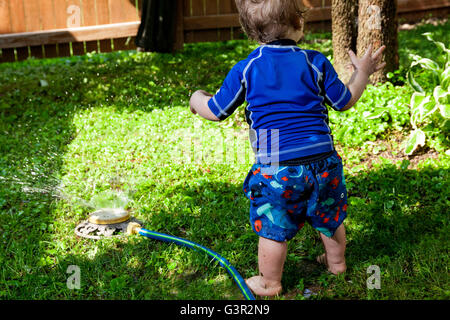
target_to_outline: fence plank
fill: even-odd
[[[46,45],[43,45],[44,58],[45,57],[56,57],[57,55],[57,45],[55,44],[50,44]]]
[[[321,8],[313,8],[309,10],[308,11],[305,18],[307,23],[308,22],[315,22],[319,21],[319,22],[332,20],[331,19],[331,7],[325,7]]]
[[[123,18],[122,17],[122,1],[113,0],[109,0],[108,2],[110,18],[110,23],[117,23],[122,22]]]
[[[44,48],[45,58],[51,58],[58,57],[58,53],[57,44],[52,44],[48,45],[45,45]]]
[[[58,29],[63,29],[68,27],[67,24],[67,20],[69,16],[67,12],[68,7],[66,1],[64,0],[55,0],[53,4],[54,4],[55,18],[55,28]],[[58,56],[70,56],[70,44],[68,43],[59,43],[58,42],[57,47]]]
[[[71,43],[72,49],[72,55],[84,55],[85,53],[84,42],[73,42]]]
[[[96,8],[97,22],[100,26],[102,24],[106,24],[110,23],[109,10],[109,1],[107,0],[97,0],[96,3]]]
[[[233,13],[234,11],[232,7],[232,1],[228,0],[219,0],[219,4],[218,13],[221,14]]]
[[[129,14],[132,12],[131,8],[136,9],[132,5],[128,0],[117,1],[109,0],[110,23],[116,23],[130,21],[138,21],[135,14]],[[113,42],[114,50],[125,50],[136,49],[135,44],[133,38],[125,37],[115,38],[114,37]],[[135,35],[137,34],[137,30],[134,34]]]
[[[312,8],[328,7],[331,6],[331,0],[303,0],[303,4],[305,7]]]
[[[205,0],[204,4],[205,8],[204,9],[205,15],[217,15],[219,11],[218,4],[217,0]]]
[[[65,15],[66,13],[66,27],[81,27],[83,22],[82,9],[82,5],[81,0],[65,0],[66,2]]]
[[[81,0],[81,5],[82,5],[81,9],[82,13],[82,26],[94,26],[98,24],[97,22],[96,7],[96,0]],[[86,52],[98,52],[98,43],[97,38],[96,40],[88,41],[85,42]]]
[[[0,21],[2,21],[2,23],[0,27],[0,34],[4,34],[12,32],[12,24],[10,18],[10,14],[9,1],[3,0],[4,1],[0,1]]]
[[[21,47],[16,49],[17,56],[17,60],[20,61],[25,60],[29,58],[29,47]]]
[[[2,54],[0,58],[0,62],[12,62],[16,61],[14,50],[15,49],[2,49]]]
[[[55,0],[53,4],[54,5],[55,19],[55,27],[56,29],[60,29],[67,28],[67,20],[68,16],[67,11],[67,5],[65,1],[57,0]]]
[[[135,0],[121,0],[122,2],[122,21],[119,22],[129,22],[136,21],[140,20],[136,9],[136,4]],[[167,1],[169,0],[165,0],[163,1]]]
[[[217,0],[204,0],[204,14],[207,16],[217,15],[218,13],[218,5]],[[212,30],[208,30],[201,33],[202,38],[206,41],[218,41],[219,39],[219,31],[216,27]]]
[[[192,0],[192,16],[201,17],[208,17],[208,13],[213,12],[217,12],[217,1],[213,0]],[[193,32],[192,42],[211,41],[218,41],[218,33],[216,28],[201,28],[203,29],[198,29]],[[207,30],[209,29],[216,29],[214,30]],[[214,2],[216,3],[214,6]]]
[[[97,13],[97,23],[100,25],[105,24],[109,24],[110,22],[109,7],[109,1],[107,0],[98,0],[96,1]],[[111,47],[112,40],[110,39],[99,40],[99,50],[103,53],[112,51],[112,45]]]
[[[108,2],[109,5],[110,23],[116,23],[123,22],[125,18],[123,17],[124,7],[130,8],[122,1],[110,0]],[[114,50],[129,50],[136,47],[132,39],[128,41],[128,37],[122,37],[113,39]]]
[[[81,26],[93,26],[99,24],[97,23],[96,4],[96,0],[81,0],[81,4],[82,22]]]
[[[41,45],[37,46],[30,46],[30,57],[38,58],[39,59],[44,57],[43,48],[43,46]]]
[[[99,48],[100,52],[104,53],[108,52],[112,52],[112,48],[111,44],[112,40],[110,39],[106,39],[104,40],[100,40],[99,43]]]
[[[85,42],[86,50],[87,53],[97,52],[99,51],[98,46],[98,40],[94,40],[92,41],[87,41]]]
[[[191,12],[191,16],[202,16],[204,15],[203,6],[203,0],[190,0],[191,4],[191,9],[190,7]],[[198,31],[192,31],[192,33],[190,37],[189,37],[191,42],[196,42],[198,37]]]
[[[322,0],[304,0],[302,1],[304,6],[308,8],[321,7],[322,5]]]
[[[5,48],[11,48],[32,45],[64,43],[74,41],[87,41],[104,39],[119,38],[127,37],[136,35],[140,23],[138,22],[128,22],[116,24],[111,24],[96,26],[42,31],[30,32],[15,34],[8,34],[0,35],[0,47]]]
[[[27,31],[41,31],[40,10],[40,2],[36,1],[24,1],[25,22]],[[18,59],[22,60],[27,57],[28,52],[30,57],[41,58],[43,57],[42,45],[37,45],[39,46],[34,46],[29,48],[25,48],[21,51],[19,56],[18,54]]]
[[[58,56],[62,57],[71,56],[71,54],[70,43],[59,43],[58,45],[57,43]]]
[[[56,27],[54,7],[54,0],[39,0],[40,22],[41,30],[48,30],[55,29]],[[51,44],[47,45],[44,45],[43,49],[44,57],[53,57],[57,56],[57,51],[56,44]]]
[[[135,37],[125,37],[123,38],[117,38],[113,39],[114,51],[123,50],[129,50],[136,49],[135,42]]]
[[[191,0],[182,0],[183,4],[183,15],[186,16],[192,16],[191,9]]]
[[[238,8],[237,10],[236,2],[234,0],[230,0],[231,2],[231,4],[232,12],[237,13],[238,13]]]
[[[203,0],[191,0],[191,15],[194,16],[201,16],[205,14],[203,4]]]
[[[218,14],[228,14],[233,13],[233,9],[231,5],[231,1],[229,0],[219,0]],[[219,40],[222,41],[231,40],[233,37],[233,27],[229,26],[227,26],[227,28],[220,29],[219,32]]]
[[[185,41],[184,36],[184,8],[185,10],[184,3],[188,1],[178,0],[176,0],[177,2],[176,26],[175,33],[175,40],[174,47],[173,45],[174,50],[181,50]]]
[[[407,12],[422,11],[434,9],[450,7],[450,1],[448,0],[398,0],[398,12],[402,12],[405,13]]]
[[[238,14],[233,13],[233,14],[214,15],[204,16],[200,16],[186,17],[184,20],[184,26],[185,30],[189,31],[200,30],[205,30],[217,28],[225,28],[230,26],[234,27],[238,27],[240,26]],[[331,9],[326,7],[324,8],[316,8],[310,9],[307,15],[306,20],[309,22],[317,21],[330,20],[331,18]]]
[[[183,17],[188,17],[192,16],[192,12],[191,8],[192,8],[191,4],[191,0],[183,0],[183,5],[184,3],[183,10]],[[184,30],[184,43],[193,42],[194,34],[194,32],[192,31],[188,31]]]
[[[238,15],[233,13],[234,14],[224,14],[218,15],[202,16],[186,17],[184,20],[184,28],[189,31],[194,30],[203,30],[223,28],[232,27],[236,27],[240,26],[239,19]]]
[[[23,0],[9,0],[10,4],[10,7],[15,9],[11,10],[10,11],[12,32],[16,33],[17,32],[26,32],[25,15],[24,9]]]
[[[53,3],[53,0],[39,0],[39,14],[40,26],[41,26],[40,30],[46,30],[55,29],[56,27],[55,19],[55,15]]]
[[[41,29],[40,26],[40,16],[39,3],[36,1],[23,1],[24,6],[25,18],[26,27],[26,31],[30,32],[31,31],[37,31]]]
[[[67,5],[67,9],[68,19],[67,21],[68,27],[81,27],[83,22],[82,9],[82,5],[81,0],[66,0]],[[73,55],[81,55],[85,54],[84,42],[72,42],[71,45]]]

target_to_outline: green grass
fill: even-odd
[[[223,133],[233,151],[248,149],[243,108],[223,123],[211,123],[192,116],[187,106],[190,93],[201,88],[215,92],[231,66],[249,53],[256,46],[243,40],[220,43],[186,45],[185,50],[175,55],[127,52],[58,59],[36,60],[0,65],[0,261],[0,298],[5,299],[242,299],[242,295],[225,270],[205,255],[188,249],[135,236],[95,241],[76,237],[73,230],[92,210],[82,204],[114,191],[123,191],[128,198],[127,208],[149,229],[189,239],[212,249],[230,261],[245,278],[257,274],[257,239],[248,222],[248,202],[240,189],[251,164],[251,156],[228,162],[211,160],[211,153],[219,146],[211,137],[211,131]],[[448,299],[450,295],[448,271],[449,229],[449,157],[442,152],[434,159],[400,161],[401,143],[391,137],[405,137],[410,130],[407,104],[412,91],[399,80],[397,84],[369,88],[364,97],[352,111],[344,113],[330,111],[331,123],[344,162],[349,193],[349,216],[346,221],[348,244],[347,251],[348,271],[345,276],[331,277],[314,259],[323,251],[318,234],[308,225],[290,242],[283,280],[284,292],[278,299],[304,299],[303,290],[308,288],[314,292],[312,299]],[[402,68],[397,75],[399,79],[408,65],[405,50],[418,54],[426,43],[420,40],[420,30],[400,32]],[[331,58],[331,43],[329,34],[308,35],[304,48],[320,50]],[[81,273],[81,289],[71,291],[66,286],[68,265],[79,265]],[[381,290],[367,290],[367,267],[377,264],[381,270]],[[391,105],[393,111],[379,119],[367,121],[362,114],[374,111],[378,105]],[[437,40],[445,41],[447,24],[439,27],[422,26],[423,31],[435,32]],[[384,150],[392,146],[392,159],[383,158],[367,161],[368,157]],[[193,150],[194,159],[182,154]],[[41,86],[40,80],[46,80],[49,86]],[[189,148],[179,148],[188,140]]]

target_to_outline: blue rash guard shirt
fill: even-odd
[[[246,118],[250,128],[250,141],[255,152],[256,163],[275,163],[329,152],[334,150],[334,142],[328,122],[328,111],[325,103],[337,110],[344,108],[351,99],[351,93],[338,77],[337,73],[328,59],[321,52],[310,50],[304,50],[298,47],[293,40],[277,40],[254,50],[246,59],[239,62],[231,69],[218,92],[209,100],[208,105],[210,109],[221,121],[229,116],[243,103],[247,100]]]

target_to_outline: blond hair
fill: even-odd
[[[263,43],[267,43],[276,40],[281,39],[287,35],[290,29],[299,30],[303,30],[304,15],[305,11],[303,11],[299,0],[236,0],[236,4],[238,9],[240,22],[244,31],[250,39]]]

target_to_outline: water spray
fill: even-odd
[[[64,190],[64,185],[53,186],[37,187],[35,183],[28,182],[17,179],[6,179],[0,176],[0,182],[7,182],[16,184],[21,186],[24,193],[38,193],[49,194],[60,199],[64,199],[70,201],[74,201],[78,204],[86,208],[101,208],[91,213],[86,220],[77,225],[75,229],[75,234],[80,237],[97,240],[104,238],[115,237],[119,237],[125,234],[129,235],[138,234],[150,239],[172,243],[190,248],[196,251],[205,253],[210,256],[226,269],[236,283],[243,294],[246,300],[255,300],[255,298],[242,277],[239,273],[225,258],[213,251],[199,244],[189,240],[149,230],[142,228],[142,222],[132,217],[128,211],[124,209],[129,200],[127,196],[120,192],[107,193],[102,193],[95,198],[88,202],[83,199],[67,194]]]

